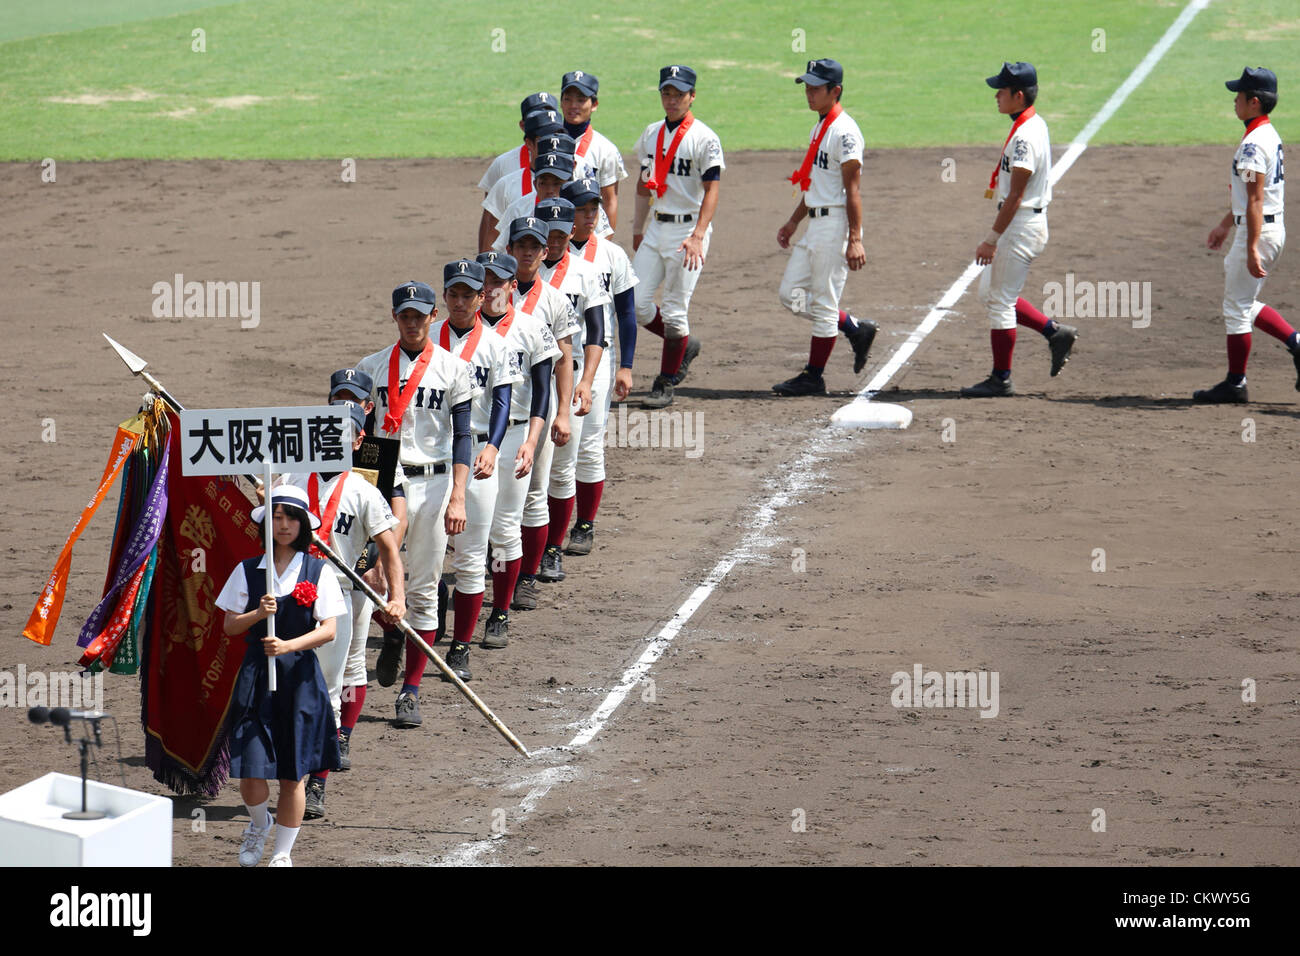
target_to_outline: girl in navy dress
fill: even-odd
[[[215,603],[226,612],[223,629],[227,635],[246,633],[247,648],[237,680],[230,712],[231,776],[239,779],[242,798],[251,816],[238,856],[241,866],[254,866],[261,860],[270,830],[268,780],[279,780],[272,866],[292,866],[290,854],[303,818],[306,776],[314,771],[337,769],[339,754],[333,708],[314,650],[335,638],[335,618],[347,610],[335,574],[325,571],[325,561],[307,554],[313,532],[321,521],[310,512],[306,493],[293,486],[275,487],[271,497],[275,594],[266,594],[266,555],[236,565]],[[277,690],[268,691],[268,667],[276,666]],[[275,615],[275,638],[267,636],[266,618]],[[260,506],[252,511],[252,519],[260,524],[267,508]]]

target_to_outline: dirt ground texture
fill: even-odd
[[[545,588],[540,610],[513,614],[509,648],[472,651],[473,687],[538,755],[526,762],[429,669],[421,696],[424,727],[400,732],[389,725],[396,691],[371,683],[348,773],[330,776],[326,819],[307,823],[294,851],[296,865],[483,863],[516,864],[1295,864],[1300,820],[1294,731],[1300,700],[1293,482],[1300,408],[1292,360],[1268,335],[1255,335],[1248,407],[1192,407],[1189,396],[1224,373],[1221,254],[1204,249],[1205,234],[1226,209],[1227,146],[1190,149],[1090,148],[1055,189],[1049,246],[1031,270],[1025,297],[1040,301],[1047,281],[1151,282],[1149,328],[1122,317],[1077,319],[1081,336],[1071,363],[1053,380],[1045,341],[1022,329],[1015,360],[1016,399],[978,402],[955,395],[989,370],[988,325],[971,289],[880,396],[915,412],[907,431],[839,433],[828,418],[901,344],[967,264],[992,215],[982,196],[990,149],[874,152],[864,162],[867,269],[850,277],[845,303],[882,326],[866,374],[855,380],[843,341],[830,359],[827,398],[779,400],[769,390],[806,360],[809,326],[778,307],[775,290],[786,259],[774,236],[795,202],[785,181],[796,154],[729,155],[710,256],[691,310],[704,349],[674,408],[702,415],[705,445],[697,457],[672,448],[613,448],[593,555],[566,558],[567,581]],[[355,183],[341,183],[337,163],[61,163],[56,183],[42,184],[38,165],[0,165],[0,306],[7,342],[0,358],[14,400],[0,432],[7,570],[0,584],[0,670],[73,668],[76,630],[100,595],[116,491],[78,546],[62,622],[50,649],[18,636],[44,579],[103,465],[114,426],[133,412],[143,390],[98,336],[104,330],[141,354],[180,400],[197,407],[315,404],[330,372],[389,343],[388,290],[411,277],[435,281],[442,263],[473,251],[481,161],[360,162]],[[590,745],[564,746],[713,566],[752,531],[759,507],[781,489],[794,492],[729,573]],[[181,865],[233,865],[246,815],[233,782],[216,799],[175,801],[174,860]],[[151,286],[173,278],[261,281],[261,324],[241,331],[238,319],[153,319]],[[76,765],[75,751],[16,708],[0,710],[0,790]],[[891,674],[924,670],[998,672],[1000,711],[892,705]],[[137,678],[107,676],[105,707],[121,717],[128,786],[165,794],[144,766]],[[1265,300],[1296,321],[1300,269],[1285,255],[1267,284]],[[642,336],[635,372],[639,395],[658,369],[658,339]],[[630,232],[631,186],[623,186],[623,242]],[[104,748],[100,777],[120,782]]]

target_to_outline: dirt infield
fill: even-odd
[[[427,863],[455,859],[462,844],[507,832],[474,860],[499,863],[1292,864],[1300,821],[1294,729],[1300,697],[1293,479],[1300,405],[1291,358],[1264,334],[1255,335],[1248,407],[1192,408],[1190,393],[1223,377],[1222,255],[1204,250],[1204,235],[1224,210],[1227,149],[1089,149],[1055,190],[1049,247],[1031,271],[1026,296],[1041,301],[1045,282],[1150,282],[1151,317],[1079,318],[1080,344],[1061,377],[1049,379],[1046,343],[1021,331],[1012,401],[959,401],[955,391],[988,373],[988,327],[969,292],[886,391],[916,413],[909,431],[836,435],[824,428],[829,416],[899,345],[960,273],[990,221],[982,194],[989,149],[869,153],[864,172],[868,268],[850,279],[847,303],[882,326],[866,375],[856,384],[843,342],[831,358],[826,399],[776,400],[769,388],[805,361],[809,326],[781,311],[774,293],[785,259],[774,234],[794,202],[786,182],[795,154],[730,155],[711,252],[691,313],[704,348],[674,408],[700,416],[701,448],[613,448],[594,554],[565,560],[568,581],[546,589],[541,610],[513,615],[509,649],[473,652],[474,687],[539,755],[526,763],[434,676],[424,680],[422,729],[390,728],[394,693],[373,683],[353,742],[354,771],[330,776],[326,819],[306,824],[294,852],[297,864]],[[0,296],[8,345],[1,360],[17,405],[0,431],[8,570],[0,584],[0,670],[72,668],[76,630],[98,597],[113,518],[107,505],[78,547],[63,622],[49,650],[18,637],[45,576],[102,466],[113,431],[142,393],[98,335],[102,329],[143,355],[183,402],[202,407],[314,403],[329,372],[389,342],[388,290],[407,278],[435,279],[443,262],[472,251],[480,161],[363,162],[349,185],[334,163],[113,163],[58,166],[58,183],[42,184],[37,165],[0,165]],[[687,625],[589,747],[559,750],[723,553],[743,538],[757,509],[817,437],[814,476]],[[213,801],[176,801],[176,863],[233,866],[245,814],[232,783]],[[240,330],[239,319],[154,318],[152,285],[185,279],[261,282],[259,325]],[[892,674],[923,670],[997,672],[999,712],[891,704]],[[53,770],[75,773],[75,752],[16,708],[1,709],[0,790]],[[105,707],[122,718],[127,785],[163,793],[144,766],[137,679],[108,676]],[[1299,266],[1284,256],[1265,298],[1295,322]],[[656,339],[639,349],[635,387],[645,392],[659,360]],[[1243,679],[1257,682],[1257,702],[1243,703]],[[957,183],[943,182],[944,158],[954,158]],[[102,779],[119,779],[104,750]]]

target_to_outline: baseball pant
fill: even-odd
[[[368,677],[366,663],[366,646],[372,621],[372,616],[375,606],[370,599],[358,591],[353,594],[352,602],[354,610],[351,623],[351,636],[342,683],[342,687],[353,687],[368,684]],[[335,702],[336,711],[339,711],[339,703]]]
[[[522,544],[520,529],[524,508],[530,485],[532,472],[522,478],[515,478],[515,457],[527,437],[529,424],[525,422],[508,428],[502,443],[498,457],[497,474],[498,478],[497,495],[489,536],[490,543],[494,551],[494,562],[498,560],[508,562],[522,557]]]
[[[449,470],[441,475],[408,476],[406,485],[408,514],[408,528],[405,540],[406,553],[408,622],[419,631],[436,629],[438,604],[437,587],[446,553],[447,539],[444,520],[452,486],[452,477]]]
[[[341,714],[341,694],[352,633],[352,611],[354,604],[354,595],[349,584],[342,592],[347,612],[335,619],[336,634],[332,641],[315,649],[316,656],[329,693],[335,714],[335,724],[338,725]],[[329,573],[333,573],[333,568],[328,568]]]
[[[583,424],[580,444],[577,450],[574,474],[575,480],[585,483],[595,483],[605,480],[605,431],[612,399],[613,370],[616,363],[612,357],[612,348],[606,348],[603,352],[593,383],[591,408]],[[565,494],[555,491],[553,483],[551,493],[562,498],[576,493],[576,487],[571,479],[567,486],[571,491]]]
[[[1247,228],[1244,223],[1237,226],[1233,243],[1224,259],[1225,283],[1223,306],[1226,334],[1234,335],[1250,332],[1255,319],[1264,305],[1258,298],[1266,280],[1252,276],[1247,267]],[[1261,264],[1269,272],[1283,251],[1285,240],[1285,227],[1281,221],[1262,225],[1258,246]]]
[[[683,338],[689,334],[687,315],[690,300],[702,269],[689,270],[684,267],[680,245],[693,231],[695,223],[667,223],[656,220],[652,214],[642,241],[633,258],[633,269],[639,280],[636,308],[638,324],[645,326],[654,320],[656,312],[654,293],[663,285],[659,310],[668,338]],[[702,242],[703,255],[707,258],[712,230],[711,223]]]
[[[999,239],[992,263],[982,271],[978,294],[988,310],[990,328],[1004,330],[1016,328],[1017,321],[1015,306],[1025,282],[1030,264],[1044,249],[1048,240],[1048,227],[1045,213],[1034,213],[1032,209],[1020,208]]]
[[[485,568],[488,544],[498,492],[498,479],[503,463],[499,453],[496,468],[490,477],[481,479],[470,476],[466,494],[467,523],[464,532],[455,536],[451,568],[455,574],[455,589],[461,594],[479,594],[485,590]],[[473,451],[474,459],[486,446],[486,442],[476,442]]]
[[[558,405],[555,392],[552,391],[550,405],[545,427],[535,452],[533,469],[529,478],[529,485],[521,521],[521,526],[537,528],[549,525],[548,489],[553,458],[556,448],[550,436],[551,427],[554,421]],[[571,415],[570,420],[571,424],[577,422]],[[573,430],[575,438],[577,431],[576,426]]]
[[[779,289],[779,297],[782,305],[796,314],[807,316],[813,323],[812,337],[832,338],[838,335],[839,304],[849,271],[846,258],[848,221],[843,207],[832,207],[830,214],[810,220],[804,235],[793,247]]]

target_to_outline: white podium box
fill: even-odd
[[[52,772],[0,796],[0,866],[124,867],[171,866],[173,811],[170,799],[89,780],[86,792],[86,809],[106,812],[105,818],[86,821],[63,819],[64,812],[81,809],[81,778]]]

